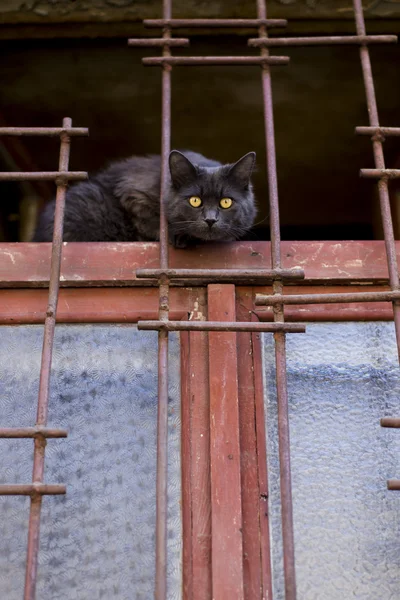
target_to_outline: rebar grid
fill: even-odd
[[[138,329],[154,329],[159,331],[159,412],[163,417],[159,418],[158,443],[157,482],[156,548],[156,600],[166,600],[166,540],[167,464],[167,431],[166,427],[167,377],[166,367],[167,359],[168,330],[185,330],[232,331],[274,331],[277,351],[277,379],[278,399],[280,406],[280,447],[283,478],[282,504],[284,524],[285,557],[293,557],[285,560],[286,572],[292,571],[287,578],[293,580],[294,591],[294,551],[292,517],[287,408],[285,342],[283,330],[291,330],[288,325],[283,325],[283,306],[274,313],[275,321],[282,322],[273,329],[270,324],[253,323],[251,329],[248,323],[221,324],[208,322],[200,323],[168,323],[168,290],[171,276],[167,277],[167,238],[165,234],[167,227],[163,204],[165,195],[162,188],[160,198],[160,265],[163,272],[147,274],[152,277],[159,277],[160,298],[159,321],[138,323]],[[259,64],[262,68],[262,75],[266,130],[267,160],[270,196],[272,255],[272,270],[267,277],[273,281],[274,292],[282,291],[281,274],[279,217],[271,84],[269,65],[286,65],[289,61],[288,57],[270,57],[267,48],[261,48],[260,56],[171,57],[171,45],[165,45],[162,56],[141,59],[144,65],[161,65],[163,69],[162,90],[163,105],[162,124],[162,164],[166,170],[170,146],[165,144],[165,138],[170,139],[170,119],[166,124],[164,108],[167,104],[170,118],[170,72],[172,65],[192,66],[197,65],[250,65]],[[146,25],[163,27],[163,38],[170,39],[171,27],[188,27],[194,20],[171,20],[171,0],[163,0],[163,21],[145,21]],[[265,37],[269,25],[281,26],[286,23],[267,20],[265,2],[257,2],[258,20],[240,20],[242,27],[258,27],[259,35]],[[195,20],[195,26],[234,26],[238,24],[238,20]],[[304,274],[298,269],[297,277],[301,278]],[[129,40],[129,45],[135,45],[135,40]],[[281,416],[285,411],[286,404],[286,418]],[[299,331],[304,331],[304,327],[300,326]],[[143,271],[137,275],[144,277]],[[179,278],[179,270],[175,272]]]
[[[164,37],[170,38],[171,28],[214,27],[258,27],[258,38],[248,39],[248,46],[260,48],[260,56],[172,57],[170,50],[172,44],[164,46],[163,56],[141,59],[144,65],[160,65],[164,67],[206,65],[260,65],[262,83],[269,197],[272,270],[262,273],[238,271],[227,273],[221,271],[166,269],[162,259],[166,242],[160,239],[161,269],[137,270],[137,277],[157,279],[166,291],[170,282],[181,278],[208,281],[225,281],[238,282],[244,278],[258,285],[263,279],[272,281],[273,295],[256,296],[256,304],[273,306],[274,323],[269,325],[269,331],[274,331],[276,368],[276,383],[278,403],[278,426],[283,552],[284,562],[285,600],[296,600],[296,589],[290,461],[290,449],[286,365],[286,332],[303,331],[296,326],[291,329],[284,322],[284,304],[363,302],[378,302],[383,300],[392,301],[396,326],[396,337],[400,356],[400,320],[397,302],[400,298],[393,230],[390,212],[387,180],[400,177],[400,169],[385,169],[382,145],[385,136],[400,136],[400,128],[380,127],[378,119],[368,48],[368,44],[395,43],[398,37],[387,35],[371,36],[366,34],[361,0],[353,0],[357,36],[329,36],[282,38],[268,38],[268,27],[285,25],[284,21],[268,20],[265,0],[257,0],[257,20],[237,19],[171,19],[171,0],[164,0],[163,19],[143,21],[147,27],[164,27]],[[321,45],[359,45],[370,119],[370,127],[358,127],[355,132],[372,136],[376,169],[361,169],[360,176],[378,178],[391,290],[390,292],[374,292],[338,294],[314,294],[290,296],[283,295],[283,281],[291,277],[282,277],[281,252],[280,225],[271,76],[270,66],[288,64],[288,57],[269,56],[269,47],[316,46]],[[186,322],[168,322],[168,314],[160,307],[160,321],[138,322],[138,329],[156,329],[160,333],[175,330],[224,331],[267,331],[263,323],[256,323],[252,329],[246,323]],[[157,600],[165,600],[166,585],[159,586],[159,578],[166,578],[165,570],[157,569],[156,591],[162,590],[164,595],[156,594]],[[130,40],[131,45],[159,46],[160,42],[155,43],[151,40],[140,41]],[[157,546],[156,551],[157,557],[166,550]],[[164,373],[159,365],[159,378],[163,381]],[[164,196],[161,192],[160,202],[162,207]],[[167,440],[163,438],[166,452]],[[167,159],[163,153],[163,165]],[[165,90],[163,79],[163,98]],[[182,42],[187,45],[186,37]],[[392,481],[390,489],[394,489]]]
[[[34,438],[34,448],[32,484],[15,485],[11,484],[0,485],[0,495],[29,495],[31,499],[29,520],[24,600],[35,600],[36,588],[42,499],[43,495],[66,494],[66,485],[43,484],[44,474],[46,439],[66,437],[68,433],[64,430],[50,429],[46,428],[49,399],[50,375],[57,306],[59,292],[64,212],[66,192],[69,180],[82,180],[88,178],[86,173],[69,173],[70,139],[71,135],[88,135],[88,129],[72,128],[71,118],[64,118],[62,128],[0,128],[0,135],[27,135],[60,136],[59,171],[50,173],[1,173],[0,180],[50,179],[55,181],[57,187],[49,287],[48,305],[45,320],[40,375],[36,424],[35,428],[0,429],[0,438]]]

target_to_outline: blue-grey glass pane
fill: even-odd
[[[67,496],[44,497],[37,597],[46,600],[95,600],[100,599],[147,600],[153,597],[154,582],[156,437],[157,402],[157,333],[138,332],[135,326],[61,325],[56,327],[48,426],[67,428],[69,435],[67,439],[49,440],[46,452],[45,480],[49,483],[66,483]],[[41,326],[1,327],[0,362],[0,423],[2,427],[29,426],[35,423],[43,330]],[[169,401],[168,549],[168,599],[181,599],[180,431],[179,350],[178,336],[170,336]],[[0,497],[0,599],[21,600],[23,590],[29,498]],[[0,440],[0,482],[5,483],[31,482],[33,445],[32,440]]]
[[[400,493],[386,490],[386,480],[391,477],[400,478],[400,434],[399,430],[379,428],[380,417],[400,415],[400,377],[393,323],[375,323],[307,324],[307,334],[287,335],[288,377],[294,513],[296,567],[299,600],[346,600],[352,598],[362,600],[398,600],[400,596],[400,540],[399,533]],[[268,460],[270,483],[270,515],[274,570],[274,600],[283,600],[282,551],[280,533],[279,474],[277,440],[277,416],[273,341],[271,335],[264,335],[265,400],[267,416]]]

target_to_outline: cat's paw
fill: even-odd
[[[179,234],[174,236],[172,242],[174,247],[178,249],[183,249],[187,248],[190,244],[190,239],[188,235],[184,234]]]

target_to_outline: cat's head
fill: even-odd
[[[169,157],[169,164],[171,179],[171,186],[167,201],[167,212],[170,231],[174,236],[185,235],[202,240],[215,241],[231,241],[240,238],[252,227],[256,213],[255,201],[250,180],[255,161],[255,152],[250,152],[233,164],[214,166],[204,166],[191,162],[188,157],[178,151],[172,150]]]

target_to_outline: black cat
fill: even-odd
[[[170,239],[178,247],[184,247],[195,240],[220,241],[229,241],[241,238],[253,225],[256,212],[255,202],[250,179],[255,161],[255,152],[250,152],[235,163],[225,165],[189,151],[182,153],[173,149],[169,157],[170,178],[166,198],[166,202]],[[63,241],[155,241],[159,239],[159,205],[161,160],[159,156],[152,155],[145,157],[134,157],[112,164],[102,172],[90,177],[88,181],[74,185],[67,191]],[[43,211],[33,241],[38,242],[51,241],[54,221],[55,201],[51,201]]]

